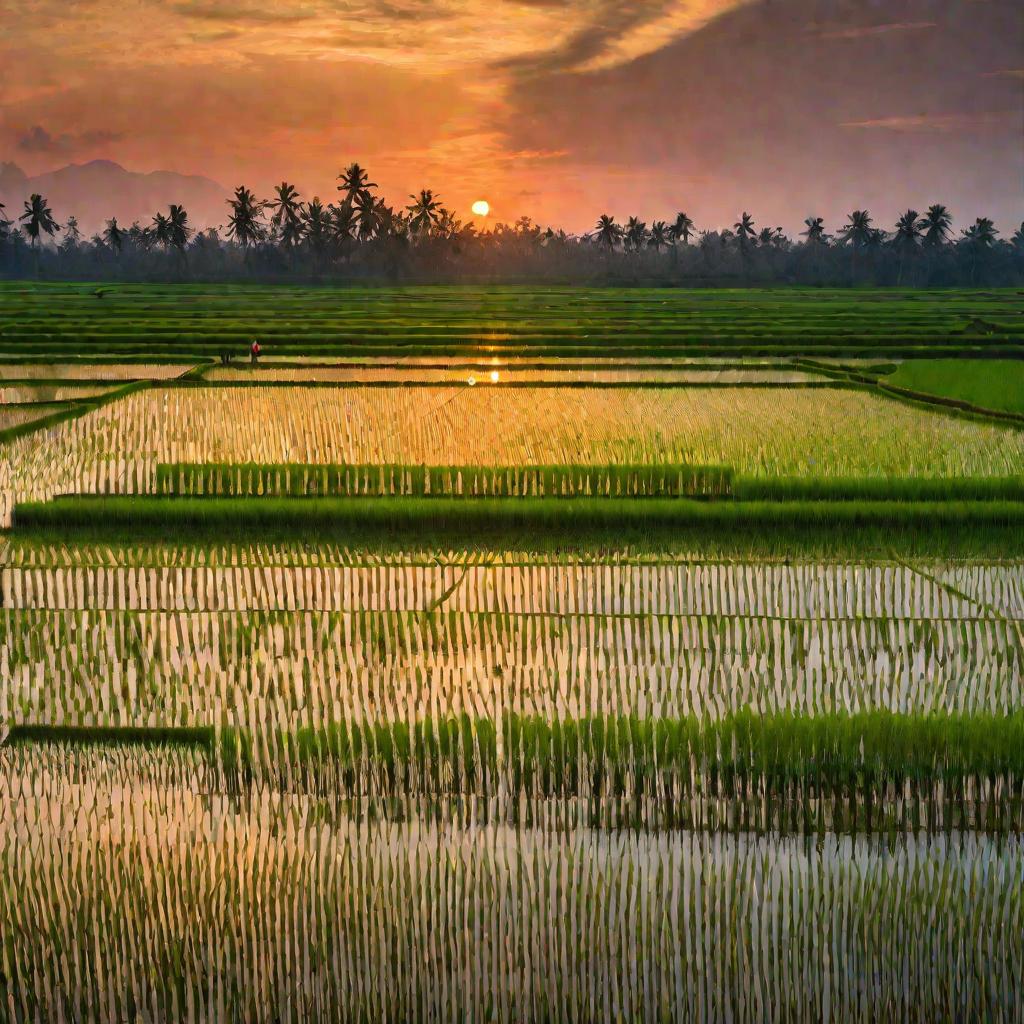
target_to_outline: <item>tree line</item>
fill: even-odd
[[[0,204],[0,273],[10,277],[115,278],[134,280],[511,280],[592,283],[712,284],[777,283],[921,286],[1018,284],[1024,281],[1024,223],[1005,239],[990,218],[981,217],[955,235],[951,210],[940,204],[903,213],[890,230],[876,224],[868,210],[855,210],[831,232],[821,216],[808,216],[797,239],[789,238],[780,227],[759,226],[745,210],[730,228],[700,229],[685,212],[649,224],[634,216],[621,223],[602,213],[591,232],[575,235],[537,225],[526,217],[482,231],[458,218],[432,189],[423,189],[398,208],[388,205],[362,165],[353,162],[339,174],[336,201],[304,200],[293,184],[282,182],[269,199],[239,185],[229,200],[225,226],[196,231],[184,206],[173,204],[144,224],[120,225],[115,216],[93,237],[85,239],[74,216],[59,224],[44,195],[32,194],[19,214],[10,218]]]

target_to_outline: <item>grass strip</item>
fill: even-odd
[[[797,713],[758,714],[744,710],[716,720],[698,717],[666,718],[608,715],[571,719],[553,719],[509,713],[497,721],[463,714],[450,718],[413,721],[342,721],[275,735],[270,748],[274,755],[296,765],[330,759],[350,768],[367,759],[383,764],[394,774],[404,763],[424,770],[429,763],[452,765],[453,758],[464,766],[467,753],[490,771],[502,761],[513,768],[521,784],[529,772],[546,772],[549,790],[579,787],[582,762],[627,766],[636,779],[650,778],[659,771],[687,769],[694,763],[719,784],[747,775],[771,782],[829,778],[835,785],[849,786],[856,780],[951,778],[967,776],[1015,776],[1024,784],[1024,711],[1007,714],[948,714],[909,715],[880,710],[856,713],[829,713],[811,716]],[[243,756],[252,756],[251,744],[237,738],[228,741]]]
[[[897,550],[916,555],[1010,558],[1024,553],[1024,502],[892,502],[848,501],[742,502],[663,498],[634,499],[438,498],[192,498],[69,496],[14,507],[13,534],[45,541],[91,540],[103,543],[186,537],[191,541],[270,542],[300,540],[307,543],[332,540],[373,549],[415,546],[448,550],[453,546],[500,546],[503,550],[556,551],[614,548],[751,551],[765,549],[787,557],[803,553],[817,557],[865,557]]]
[[[948,477],[757,477],[739,476],[731,478],[731,495],[738,501],[765,501],[798,502],[815,501],[838,502],[850,501],[893,502],[1024,502],[1024,476],[992,477]]]
[[[28,744],[51,743],[75,746],[121,745],[162,746],[194,746],[204,748],[211,752],[216,749],[215,730],[210,727],[143,727],[121,726],[70,726],[43,724],[15,724],[9,728],[5,744]]]
[[[740,501],[925,501],[1024,501],[1024,476],[960,478],[886,477],[736,477],[730,467],[721,465],[649,464],[490,466],[473,465],[431,466],[398,464],[246,463],[169,463],[156,466],[156,491],[161,496],[216,497],[302,497],[561,498],[716,498],[731,497]]]
[[[817,715],[734,713],[715,721],[698,717],[662,718],[610,715],[565,719],[507,714],[496,720],[466,715],[410,721],[340,721],[261,738],[227,729],[221,736],[221,765],[242,783],[269,775],[287,788],[309,787],[350,797],[507,793],[517,806],[522,799],[575,798],[593,801],[597,819],[621,823],[631,817],[644,827],[720,827],[729,820],[736,828],[767,819],[796,828],[930,827],[941,820],[944,826],[999,829],[1018,827],[1024,807],[1024,712],[1007,715],[908,715],[877,711]]]

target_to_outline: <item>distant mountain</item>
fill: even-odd
[[[8,218],[13,218],[22,211],[24,201],[34,191],[46,196],[55,217],[63,225],[69,215],[76,216],[83,234],[87,236],[102,229],[109,217],[116,216],[120,224],[127,226],[136,219],[147,224],[158,210],[165,210],[172,203],[182,204],[188,212],[190,223],[197,228],[216,226],[226,221],[228,189],[206,177],[163,171],[147,173],[133,172],[112,161],[96,160],[83,164],[75,164],[29,178],[15,163],[0,163],[0,201],[6,204]]]

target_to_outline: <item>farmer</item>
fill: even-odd
[[[257,366],[260,353],[260,346],[258,340],[253,339],[250,349],[251,363],[252,366]]]

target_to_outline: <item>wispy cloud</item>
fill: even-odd
[[[811,26],[810,31],[822,39],[839,40],[852,40],[882,36],[898,33],[923,31],[937,27],[937,23],[933,21],[918,21],[914,22],[896,22],[867,25],[830,27],[824,26]]]
[[[892,116],[840,123],[840,128],[873,129],[899,133],[928,133],[949,134],[1002,129],[1020,116],[1018,111],[986,111],[974,113],[941,113]]]
[[[33,124],[16,140],[16,148],[23,153],[68,158],[80,152],[110,144],[123,138],[123,134],[104,130],[88,131],[77,134],[67,133],[53,134],[39,124]]]
[[[230,0],[182,0],[171,5],[173,10],[179,14],[191,18],[219,22],[267,24],[290,23],[308,20],[315,16],[315,12],[300,6],[289,8],[279,5],[266,5],[235,3]]]

